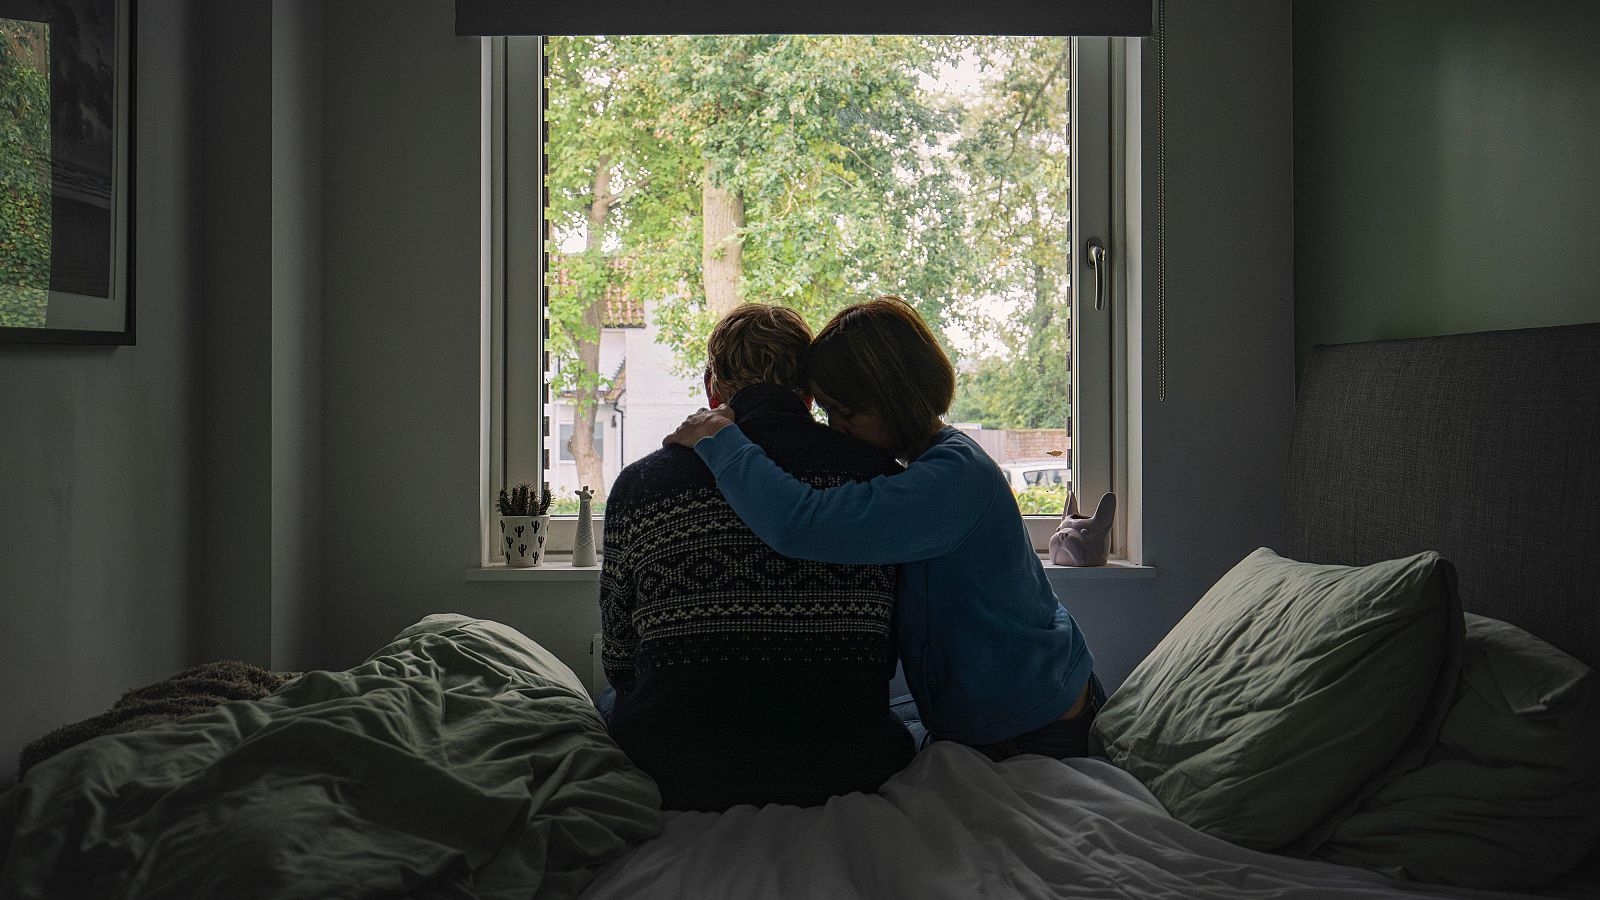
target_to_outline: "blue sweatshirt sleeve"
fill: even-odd
[[[823,489],[810,486],[782,469],[734,425],[696,443],[695,452],[707,463],[730,506],[756,535],[778,552],[791,557],[840,564],[893,564],[933,558],[951,552],[964,540],[994,501],[1000,482],[991,479],[963,445],[943,441],[921,455],[903,473]]]

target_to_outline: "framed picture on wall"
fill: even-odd
[[[111,344],[133,344],[135,332],[132,253],[134,0],[0,0],[0,342]]]

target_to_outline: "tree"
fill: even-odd
[[[748,35],[550,38],[548,185],[555,243],[584,250],[565,256],[566,274],[551,289],[552,349],[563,364],[556,388],[572,395],[577,411],[570,448],[585,482],[603,485],[591,430],[604,380],[598,369],[600,313],[608,286],[657,301],[656,321],[684,373],[704,366],[704,340],[716,319],[741,299],[784,303],[818,326],[848,303],[889,292],[912,301],[952,351],[952,328],[981,338],[990,355],[964,362],[963,403],[1012,426],[1059,425],[1065,411],[1067,326],[1059,300],[1065,295],[1068,180],[1065,40],[900,36]],[[964,60],[976,60],[989,74],[982,100],[968,104],[929,89],[933,77]]]
[[[954,129],[954,115],[935,106],[917,82],[959,51],[962,41],[942,38],[761,35],[550,39],[549,165],[550,215],[560,233],[583,236],[584,251],[560,290],[552,290],[552,311],[562,337],[551,348],[573,361],[559,385],[574,397],[576,413],[571,450],[587,483],[603,484],[591,434],[601,386],[598,365],[599,312],[609,279],[621,277],[634,295],[659,299],[658,321],[685,371],[700,367],[709,326],[742,298],[786,303],[818,325],[853,298],[896,291],[919,301],[936,322],[957,270],[936,250],[958,248],[960,221],[952,177],[927,161],[935,139]]]
[[[549,214],[558,227],[580,224],[583,234],[583,253],[563,259],[564,276],[550,285],[551,317],[560,325],[550,333],[552,355],[564,362],[554,388],[573,393],[574,423],[568,448],[577,462],[580,480],[597,489],[597,499],[604,502],[606,482],[593,436],[600,397],[607,386],[598,366],[604,300],[618,273],[608,256],[608,245],[626,211],[621,209],[651,179],[643,164],[657,155],[637,84],[616,40],[603,37],[572,37],[549,41],[549,101],[545,115],[551,133],[567,139],[548,142],[546,183],[550,198]]]
[[[1069,259],[1070,161],[1068,106],[1070,43],[1053,38],[1018,38],[1000,45],[989,44],[985,64],[997,73],[982,103],[969,110],[956,151],[974,193],[988,200],[971,233],[979,257],[993,262],[978,271],[966,291],[980,296],[987,292],[1005,297],[1016,317],[996,324],[989,334],[1003,351],[978,360],[962,380],[957,405],[962,421],[979,421],[996,428],[1060,428],[1068,419],[1069,367],[1071,335],[1067,309]]]

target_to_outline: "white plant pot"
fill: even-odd
[[[500,549],[509,567],[534,567],[542,565],[546,543],[550,529],[550,516],[499,516],[500,536]]]

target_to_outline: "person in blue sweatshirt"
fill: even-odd
[[[841,310],[816,337],[808,353],[807,370],[815,399],[827,414],[830,427],[891,453],[907,464],[904,472],[824,489],[813,487],[785,472],[741,432],[729,408],[697,411],[663,442],[691,447],[708,466],[731,507],[753,532],[779,553],[801,559],[844,564],[898,564],[897,639],[908,684],[930,738],[962,742],[997,760],[1027,752],[1062,758],[1088,755],[1088,729],[1105,694],[1093,674],[1094,659],[1078,626],[1053,593],[1006,478],[991,457],[969,437],[941,422],[954,396],[955,370],[925,322],[911,306],[897,297],[884,297]]]

